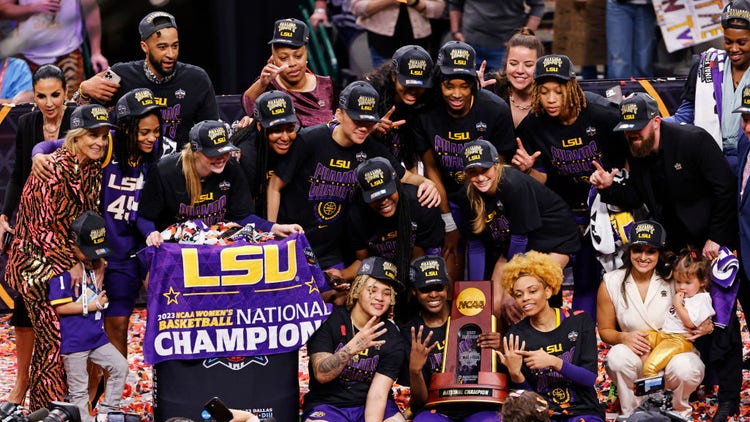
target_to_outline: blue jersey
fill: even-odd
[[[112,250],[111,260],[126,260],[138,247],[142,242],[142,238],[135,224],[139,200],[145,181],[146,166],[142,162],[134,167],[128,166],[123,172],[115,157],[111,156],[105,163],[103,170],[101,201],[101,207],[102,215],[106,222],[107,238]]]
[[[104,330],[101,312],[90,312],[86,317],[81,314],[67,315],[60,315],[61,353],[67,354],[95,349],[109,342],[108,338]],[[49,285],[49,301],[52,306],[73,302],[83,302],[83,298],[73,290],[71,280],[70,273],[66,272],[51,279]],[[89,301],[95,301],[99,291],[95,286],[92,279],[85,275],[84,279],[89,287],[87,291],[87,297]],[[86,273],[93,273],[93,271],[86,271]]]

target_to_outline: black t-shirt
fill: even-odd
[[[420,104],[413,106],[407,106],[403,104],[395,104],[396,109],[392,115],[390,120],[394,122],[401,120],[405,120],[404,124],[392,128],[388,133],[383,136],[374,136],[373,138],[384,144],[395,158],[404,164],[406,168],[411,168],[415,166],[419,158],[417,155],[413,127],[413,120],[417,118],[418,113],[425,109],[425,104]],[[381,115],[385,114],[388,110],[380,111]]]
[[[427,327],[422,317],[417,316],[402,327],[401,332],[405,342],[406,358],[403,374],[399,379],[400,385],[410,385],[409,370],[409,361],[411,350],[411,327],[415,327],[415,333],[419,333],[419,327],[424,326],[421,341],[432,331],[431,344],[438,341],[438,346],[434,347],[430,352],[426,362],[422,369],[422,374],[428,390],[430,386],[432,374],[441,373],[443,370],[443,356],[446,345],[446,337],[447,323],[439,327]],[[462,404],[446,404],[437,405],[435,408],[440,414],[447,416],[453,420],[461,420],[477,412],[491,410],[499,410],[499,405],[480,403]],[[423,409],[412,407],[412,411],[416,414]]]
[[[388,320],[384,320],[386,332],[377,339],[386,341],[381,347],[371,347],[361,352],[350,360],[337,378],[329,382],[321,384],[315,378],[311,359],[309,364],[310,388],[304,399],[304,410],[306,411],[317,405],[326,404],[344,408],[361,406],[365,405],[370,385],[376,372],[397,381],[405,358],[404,342],[396,326]],[[310,338],[307,343],[307,351],[310,356],[320,352],[335,353],[348,343],[356,334],[351,318],[351,314],[343,307],[334,307],[330,316]],[[393,400],[390,394],[388,400]]]
[[[547,253],[554,252],[566,254],[576,253],[580,248],[579,231],[569,207],[560,196],[531,177],[511,167],[504,167],[502,177],[499,183],[495,197],[485,202],[485,209],[496,209],[495,218],[502,214],[506,215],[509,225],[509,231],[511,235],[526,235],[528,239],[527,249]]]
[[[542,152],[534,166],[547,173],[547,186],[562,197],[574,209],[587,209],[587,200],[590,189],[589,177],[595,170],[591,162],[597,161],[607,170],[614,168],[623,168],[628,152],[628,145],[622,132],[612,132],[613,127],[620,121],[619,111],[614,105],[606,106],[592,98],[596,94],[587,93],[587,107],[583,109],[574,123],[570,125],[563,125],[558,118],[549,116],[545,113],[539,116],[529,114],[521,123],[517,129],[526,151],[530,154],[538,151]]]
[[[397,254],[398,250],[398,213],[387,219],[365,204],[360,201],[349,212],[348,228],[349,240],[353,251],[367,249],[370,256],[380,256],[393,262],[398,262]],[[441,248],[444,236],[444,224],[440,216],[439,207],[427,208],[420,205],[417,196],[417,186],[402,184],[403,197],[399,197],[399,202],[404,201],[409,205],[411,221],[411,227],[410,244],[424,249]]]
[[[595,324],[587,314],[581,313],[566,316],[565,310],[560,310],[561,323],[558,327],[548,332],[541,332],[531,326],[528,317],[511,327],[508,333],[519,336],[521,341],[525,341],[526,350],[537,350],[542,349],[570,364],[580,367],[597,374],[598,370],[598,354],[596,342]],[[575,416],[587,414],[604,416],[598,401],[594,386],[583,386],[575,383],[558,372],[549,368],[533,371],[523,364],[522,372],[526,380],[536,392],[545,397],[553,411],[560,413],[566,411],[568,416]]]
[[[322,268],[326,268],[342,261],[341,245],[347,214],[355,195],[357,184],[355,170],[360,163],[369,158],[384,157],[388,159],[396,171],[399,179],[405,174],[405,170],[386,149],[383,145],[370,138],[361,144],[345,148],[336,143],[332,137],[333,125],[321,124],[302,129],[285,159],[279,163],[276,174],[288,185],[281,191],[281,201],[278,218],[278,223],[296,223],[302,226]]]
[[[184,63],[177,62],[175,66],[175,76],[170,80],[162,84],[155,84],[148,79],[143,71],[144,60],[113,64],[112,70],[121,77],[120,88],[115,96],[107,105],[114,105],[120,97],[131,90],[138,88],[148,88],[153,91],[157,103],[164,107],[161,111],[164,123],[162,129],[162,134],[176,142],[179,150],[185,144],[189,142],[188,134],[193,125],[204,120],[217,120],[219,116],[214,89],[211,81],[206,72],[200,67]]]
[[[265,175],[258,174],[261,170],[259,167],[260,154],[258,142],[268,141],[262,139],[261,133],[255,129],[251,129],[243,137],[234,140],[234,144],[240,149],[240,158],[239,162],[249,186],[258,215],[264,217],[266,216],[266,205],[265,196],[261,199],[261,192],[266,192],[269,180],[274,173],[279,161],[282,157],[274,152],[270,147],[265,151],[267,152]]]
[[[243,173],[236,161],[229,159],[222,174],[210,174],[201,184],[202,192],[200,202],[193,204],[188,196],[185,179],[179,154],[172,154],[162,159],[148,173],[139,206],[138,214],[154,222],[157,230],[161,231],[173,223],[200,218],[207,226],[222,221],[239,221],[250,215],[253,210],[252,198]]]
[[[446,105],[441,101],[438,105],[416,117],[413,128],[417,153],[421,155],[425,151],[432,149],[444,185],[450,200],[463,187],[464,177],[461,153],[466,143],[482,138],[492,143],[506,160],[511,157],[517,147],[514,134],[514,129],[511,112],[506,102],[487,90],[479,90],[474,97],[472,105],[467,115],[459,118],[452,117],[446,109]]]

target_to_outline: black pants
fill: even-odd
[[[704,378],[704,384],[709,385],[717,384],[719,388],[718,398],[719,402],[732,401],[739,403],[742,380],[742,344],[739,321],[736,315],[736,305],[732,313],[727,327],[723,328],[716,327],[712,334],[704,336],[695,341],[695,347],[700,351],[702,360],[706,366],[706,374]]]

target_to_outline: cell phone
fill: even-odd
[[[225,405],[218,397],[212,397],[204,406],[204,408],[211,416],[216,422],[228,422],[232,420],[233,416],[231,412]]]
[[[102,76],[105,80],[110,81],[108,82],[118,83],[121,81],[121,77],[114,72],[111,68],[110,68],[106,70]]]
[[[615,85],[605,91],[605,95],[608,100],[617,104],[621,103],[623,98],[621,85]]]
[[[643,396],[647,395],[663,390],[664,386],[664,381],[663,376],[653,376],[655,377],[642,378],[635,380],[634,384],[635,396]]]

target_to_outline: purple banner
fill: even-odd
[[[272,241],[260,244],[235,244],[231,246],[193,245],[165,243],[159,248],[149,247],[142,255],[142,260],[150,269],[148,293],[148,318],[143,349],[146,363],[153,364],[172,359],[198,359],[215,357],[256,356],[294,351],[304,344],[331,312],[330,304],[323,303],[317,283],[325,283],[322,271],[315,262],[307,240],[303,235],[294,235],[280,241]]]

